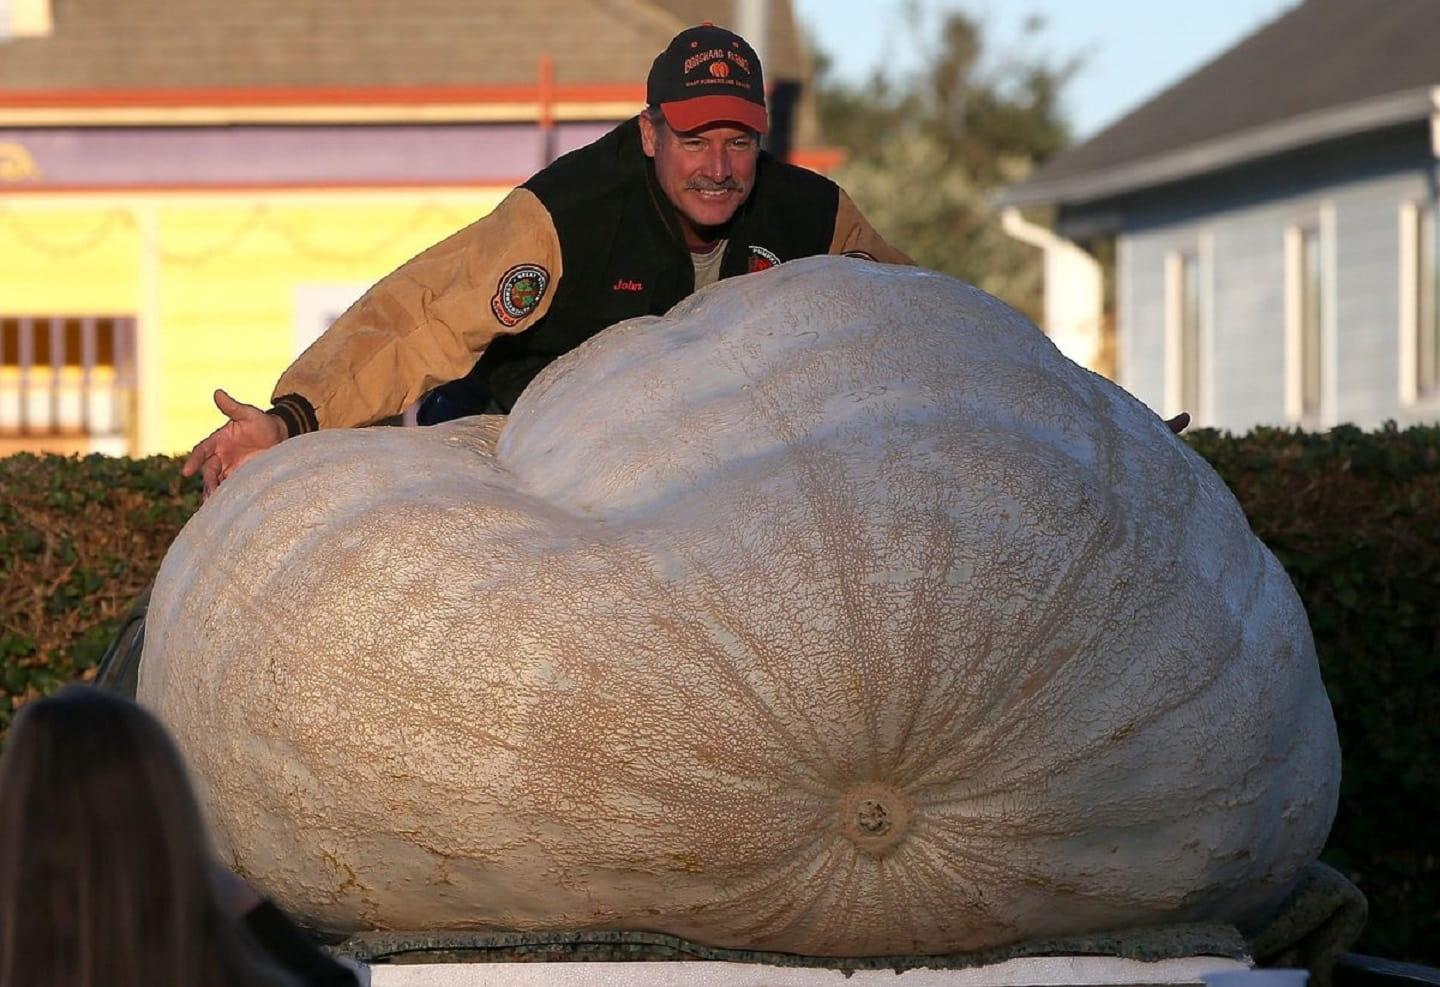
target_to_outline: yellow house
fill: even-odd
[[[708,19],[748,33],[766,61],[780,154],[823,165],[825,152],[790,152],[807,67],[788,0],[489,0],[168,0],[8,0],[0,5],[0,456],[21,449],[142,455],[184,451],[221,421],[210,400],[215,386],[263,407],[276,377],[368,285],[418,251],[488,212],[515,185],[556,155],[589,142],[641,108],[650,59],[683,27]]]

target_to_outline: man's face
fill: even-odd
[[[708,126],[695,131],[675,132],[662,122],[655,124],[647,114],[641,114],[640,123],[644,152],[654,159],[657,177],[664,192],[679,213],[688,246],[702,246],[714,240],[719,228],[727,224],[748,197],[753,187],[759,151],[758,135],[753,131],[723,124]]]

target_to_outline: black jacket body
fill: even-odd
[[[563,264],[548,314],[524,332],[494,338],[467,377],[436,389],[421,410],[422,424],[479,412],[508,413],[529,382],[548,364],[615,322],[643,315],[661,315],[694,291],[694,268],[673,208],[656,180],[653,160],[643,153],[638,118],[632,118],[595,142],[565,155],[524,183],[549,211],[558,236]],[[839,187],[816,173],[777,161],[762,151],[752,192],[731,221],[719,277],[733,277],[789,260],[829,252],[835,234]]]

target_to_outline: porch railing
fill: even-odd
[[[0,439],[7,450],[62,448],[67,451],[129,452],[133,445],[138,378],[136,366],[136,319],[128,317],[86,316],[0,316]]]

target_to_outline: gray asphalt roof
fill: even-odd
[[[1111,172],[1166,155],[1280,127],[1296,119],[1406,91],[1440,85],[1440,0],[1304,0],[1206,65],[1159,94],[1089,140],[1061,153],[1004,196],[1011,201],[1065,201],[1065,191]]]
[[[733,25],[736,0],[52,0],[54,29],[50,37],[0,39],[0,93],[10,91],[197,88],[435,86],[534,84],[541,50],[553,53],[558,84],[642,85],[652,59],[677,31],[705,17]],[[789,0],[773,0],[766,73],[772,79],[807,77]]]

